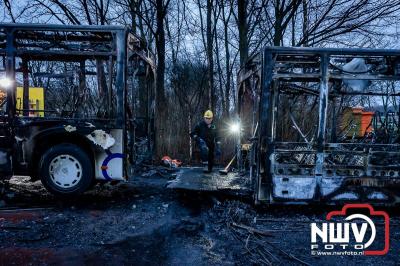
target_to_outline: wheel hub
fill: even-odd
[[[54,158],[50,163],[49,168],[49,173],[51,179],[55,185],[61,188],[70,188],[78,184],[82,177],[82,166],[80,162],[74,157],[70,155],[65,154],[59,155]]]

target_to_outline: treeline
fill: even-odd
[[[146,41],[156,62],[157,69],[155,94],[157,99],[155,105],[157,156],[168,154],[186,161],[190,156],[191,150],[189,130],[200,118],[205,109],[213,109],[221,128],[231,118],[236,106],[236,73],[248,58],[265,46],[372,47],[394,47],[398,41],[397,30],[399,19],[400,0],[377,1],[357,0],[188,0],[43,0],[17,1],[3,0],[3,22],[78,24],[98,25],[117,24],[130,25],[134,33]],[[143,103],[138,102],[138,111]]]

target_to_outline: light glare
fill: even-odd
[[[238,123],[234,123],[236,124],[232,124],[230,127],[230,131],[233,133],[238,133],[240,130],[240,124]]]
[[[0,79],[0,87],[4,88],[8,88],[11,87],[12,83],[12,80],[6,77],[4,77]]]

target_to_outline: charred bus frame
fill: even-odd
[[[267,47],[264,51],[252,57],[238,74],[239,98],[238,103],[239,117],[248,128],[248,133],[242,137],[242,144],[251,143],[248,162],[251,177],[254,183],[256,202],[272,203],[349,202],[370,202],[390,204],[398,202],[400,180],[399,139],[388,142],[381,142],[370,136],[359,139],[348,139],[338,138],[337,131],[339,118],[338,111],[340,97],[372,97],[376,96],[393,97],[400,96],[399,87],[394,86],[391,92],[371,90],[355,91],[345,87],[344,83],[350,80],[374,82],[383,81],[394,82],[400,80],[400,50],[370,49],[293,48],[285,47]],[[292,100],[301,95],[315,98],[318,110],[310,108],[310,124],[312,115],[315,119],[315,131],[309,137],[301,130],[290,112],[294,103],[289,101],[283,104],[285,95],[290,95]],[[297,132],[297,141],[285,141],[278,131],[283,123],[280,114],[287,114],[287,120]],[[360,58],[367,64],[368,70],[363,72],[345,71],[342,66],[355,58]],[[394,110],[397,118],[400,110]],[[398,135],[398,126],[394,133]],[[257,132],[253,138],[251,132]]]
[[[56,194],[67,195],[84,192],[95,180],[126,180],[129,163],[133,164],[135,160],[135,143],[136,115],[133,109],[135,87],[132,80],[139,75],[146,76],[148,99],[145,130],[151,139],[153,113],[152,109],[154,97],[154,65],[145,43],[131,33],[129,27],[119,26],[47,25],[37,24],[0,24],[0,55],[3,59],[4,69],[3,79],[11,80],[11,85],[6,89],[6,108],[0,116],[1,143],[0,148],[0,174],[4,179],[13,175],[29,175],[35,180],[41,178],[47,188]],[[69,76],[70,80],[76,79],[78,84],[72,94],[72,110],[37,110],[45,113],[45,117],[29,117],[29,85],[35,74],[27,65],[32,62],[57,62],[61,64],[74,63],[73,73],[37,73],[36,77],[59,78]],[[93,110],[78,114],[77,110],[86,104],[85,99],[80,98],[88,86],[86,78],[90,75],[97,75],[99,89],[104,82],[103,94],[96,98],[102,102],[103,108],[95,110],[102,115],[96,115]],[[17,111],[16,100],[17,74],[22,75],[23,107]],[[96,71],[87,70],[88,61],[92,62]],[[78,176],[70,180],[71,173]],[[72,167],[63,166],[62,161]],[[148,140],[149,150],[152,144]],[[17,60],[21,66],[16,65]]]

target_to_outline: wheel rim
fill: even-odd
[[[70,155],[65,154],[59,155],[54,158],[50,163],[49,167],[49,171],[50,177],[52,181],[57,187],[64,188],[69,188],[73,187],[78,184],[82,177],[82,166],[80,162],[74,157]]]

